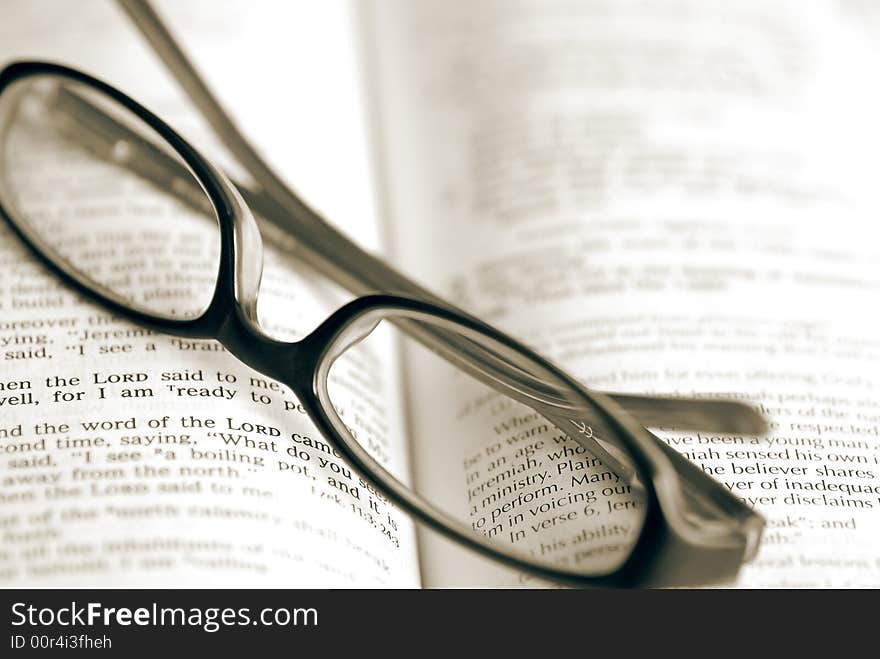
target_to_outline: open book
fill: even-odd
[[[223,100],[281,173],[328,217],[359,241],[457,304],[518,337],[596,389],[740,399],[757,405],[772,423],[766,438],[657,430],[669,443],[764,514],[769,522],[759,556],[739,575],[742,586],[880,586],[880,335],[880,252],[876,227],[880,99],[864,90],[880,62],[880,14],[864,3],[674,3],[610,2],[400,2],[296,6],[239,2],[158,3],[158,7]],[[152,334],[111,316],[59,284],[3,226],[0,232],[0,583],[7,585],[496,586],[541,585],[416,527],[327,450],[288,391],[242,366],[215,344]],[[122,13],[110,2],[38,2],[7,3],[0,26],[0,57],[55,59],[102,77],[133,95],[236,174]],[[484,446],[445,439],[459,436],[453,415],[438,412],[466,406],[466,389],[419,385],[420,358],[388,345],[390,369],[373,384],[388,427],[408,427],[412,442],[388,455],[418,481],[442,483],[452,502],[465,500],[469,488],[491,497],[493,485],[468,463]],[[282,247],[268,249],[259,314],[269,329],[283,339],[304,336],[346,296],[304,269]],[[76,194],[75,172],[57,188]],[[584,456],[564,457],[573,470]]]

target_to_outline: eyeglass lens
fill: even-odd
[[[552,413],[553,407],[532,403],[487,377],[461,369],[402,330],[402,325],[386,318],[363,340],[351,343],[329,369],[328,396],[343,423],[351,429],[354,440],[380,467],[389,464],[387,456],[411,447],[410,465],[393,469],[391,475],[468,532],[487,540],[498,551],[575,575],[594,576],[612,572],[628,557],[644,521],[644,490],[588,453],[585,448],[568,437],[583,433],[613,441],[612,431],[600,423],[596,410],[582,407],[576,418],[579,428]],[[408,374],[419,382],[407,382],[408,389],[420,394],[408,403],[413,411],[409,427],[390,427],[383,413],[391,401],[377,399],[377,388],[362,375],[384,370],[377,360],[392,359],[397,353],[382,346],[397,343],[408,361]],[[377,517],[364,522],[382,526],[388,522]],[[465,400],[455,409],[441,401]],[[366,493],[352,492],[347,496],[358,497]],[[539,380],[538,366],[531,370]]]
[[[220,247],[219,226],[208,197],[176,151],[144,121],[113,99],[71,79],[48,74],[31,76],[13,82],[0,98],[0,133],[5,137],[0,152],[0,191],[7,209],[14,214],[18,226],[74,276],[110,298],[159,317],[182,319],[198,317],[211,301],[217,277]],[[147,150],[153,157],[147,161],[157,162],[149,177],[134,172],[125,164]],[[168,194],[168,188],[185,194]]]

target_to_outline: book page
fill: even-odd
[[[658,430],[665,440],[768,518],[758,557],[741,571],[742,586],[878,586],[880,393],[877,301],[880,290],[876,186],[880,100],[870,82],[880,61],[859,3],[595,2],[375,3],[367,17],[381,128],[388,206],[394,225],[394,256],[410,271],[452,300],[521,338],[591,386],[601,390],[731,398],[752,402],[772,425],[765,438]],[[450,411],[465,406],[466,390],[438,378],[410,389],[416,480],[443,505],[473,519],[518,500],[476,465],[496,436],[501,418],[486,418],[486,434],[463,436]],[[536,584],[427,533],[422,543],[424,583],[429,586]],[[523,479],[537,468],[518,463],[509,447],[506,466]],[[513,538],[514,515],[498,515],[498,535]],[[584,460],[576,455],[549,466],[569,471]],[[411,381],[424,382],[425,370],[408,360]]]
[[[4,224],[0,229],[0,528],[0,581],[3,585],[280,586],[414,587],[420,584],[412,523],[356,475],[317,431],[289,390],[240,364],[216,342],[176,338],[147,331],[83,299],[46,270]],[[255,119],[257,144],[273,143],[272,157],[291,178],[308,171],[303,187],[348,231],[370,246],[380,245],[361,130],[346,4],[329,2],[324,9],[212,3],[163,3],[160,8],[249,127]],[[111,212],[117,224],[111,239],[86,245],[102,267],[124,267],[146,261],[157,264],[156,281],[174,270],[178,260],[203,258],[188,237],[183,207],[147,185],[116,186],[114,172],[79,165],[84,155],[71,146],[52,159],[24,153],[6,180],[41,188],[33,211],[51,222],[87,221]],[[121,86],[197,142],[213,146],[169,79],[114,3],[93,1],[84,3],[26,2],[4,5],[0,34],[0,58],[52,58],[84,69]],[[305,335],[339,305],[341,296],[279,252],[268,247],[258,312],[271,335],[292,340]],[[364,376],[354,363],[344,374],[352,405],[368,405],[392,433],[401,421],[400,398],[392,345],[385,345],[387,369]],[[315,60],[322,59],[321,86],[293,112],[289,84],[264,84],[274,76],[302,74]],[[267,77],[241,84],[260,62]],[[327,194],[341,182],[352,181],[348,195]],[[405,463],[405,452],[389,452],[389,463]],[[292,38],[291,28],[302,25],[302,39]],[[312,121],[324,113],[319,129]]]

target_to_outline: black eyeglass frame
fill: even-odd
[[[89,86],[119,103],[162,137],[186,163],[213,205],[219,223],[221,247],[217,282],[211,302],[199,318],[183,320],[160,317],[128,306],[85,283],[62,261],[57,261],[19,223],[0,198],[0,214],[37,257],[68,284],[88,298],[151,330],[185,337],[219,340],[238,360],[291,388],[311,420],[340,455],[392,502],[428,526],[486,556],[539,577],[577,586],[696,585],[733,579],[763,525],[763,519],[746,508],[728,504],[731,520],[738,520],[746,531],[738,542],[735,534],[725,533],[708,542],[705,533],[695,534],[693,524],[684,516],[680,486],[683,466],[671,462],[672,455],[610,397],[591,391],[527,347],[466,313],[436,304],[397,295],[377,294],[362,296],[338,309],[305,338],[295,342],[276,341],[261,331],[255,314],[262,264],[260,231],[240,195],[224,175],[157,116],[117,89],[85,73],[61,65],[44,62],[17,62],[0,71],[0,95],[14,81],[35,75],[58,75]],[[612,573],[596,576],[579,575],[521,558],[471,532],[410,490],[368,456],[336,414],[327,395],[327,372],[333,360],[330,354],[344,333],[368,317],[373,316],[426,321],[458,333],[486,352],[485,358],[506,354],[550,376],[555,385],[564,384],[566,400],[599,413],[602,422],[624,440],[645,490],[646,507],[642,527],[626,559]],[[576,432],[568,435],[578,442]],[[510,364],[496,364],[503,370]]]

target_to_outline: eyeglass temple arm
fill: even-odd
[[[207,213],[205,197],[183,165],[147,140],[141,138],[123,123],[108,115],[86,98],[69,89],[59,87],[53,101],[61,119],[69,124],[69,138],[101,158],[124,165],[157,188],[199,211]],[[678,429],[747,434],[759,434],[765,430],[763,419],[749,407],[732,401],[616,394],[608,394],[645,426],[656,427],[673,426]],[[235,183],[246,202],[258,216],[272,215],[273,208],[267,207],[266,196],[254,192],[242,184]],[[450,335],[422,328],[419,338],[435,349],[449,343]],[[456,352],[480,362],[481,354],[457,339],[451,347],[453,351],[443,350],[445,358],[452,360]],[[282,248],[288,248],[292,240],[288,233],[276,229],[268,233],[268,239]],[[120,143],[126,143],[126,149],[114,148]]]
[[[111,117],[84,97],[68,89],[61,87],[54,98],[55,107],[61,111],[61,117],[72,123],[70,138],[88,149],[101,158],[123,164],[159,189],[202,212],[209,212],[205,206],[204,197],[183,165],[146,140],[142,139],[124,124]],[[673,425],[678,429],[749,434],[758,434],[764,431],[763,419],[749,407],[732,401],[611,394],[613,399],[647,426],[658,427]],[[267,204],[267,197],[254,192],[240,183],[235,183],[247,203],[260,216],[271,215],[275,210]],[[423,331],[420,338],[436,348],[451,338],[435,331],[431,335]],[[277,231],[269,232],[270,241],[275,236],[280,247],[287,248],[291,241],[289,233]],[[453,349],[467,355],[470,349],[457,339]],[[118,143],[126,143],[127,149],[115,149]],[[478,352],[469,358],[480,359]]]
[[[328,223],[291,191],[267,164],[238,129],[147,0],[117,0],[225,145],[256,181],[260,189],[252,190],[237,185],[251,208],[275,228],[268,235],[287,234],[287,248],[314,268],[356,295],[379,291],[399,293],[445,306],[450,304],[365,251]],[[703,430],[747,432],[739,428],[763,428],[763,419],[748,405],[726,402],[722,407],[715,401],[709,402],[636,396],[616,398],[622,406],[635,408],[646,425],[666,425],[680,427],[682,423],[691,424]],[[457,337],[446,335],[433,340],[456,343]]]

